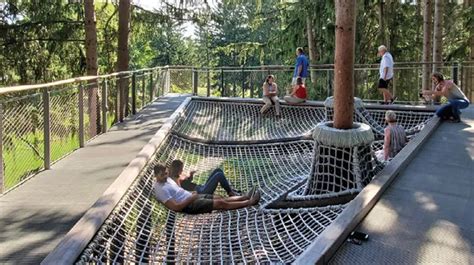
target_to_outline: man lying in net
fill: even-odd
[[[212,212],[212,210],[229,210],[247,207],[258,204],[260,197],[260,192],[254,188],[244,196],[238,196],[223,198],[215,195],[191,193],[178,186],[175,181],[168,177],[168,171],[166,167],[159,164],[154,167],[154,172],[156,180],[153,186],[156,198],[167,207],[167,208],[176,212],[183,212],[189,214],[199,214]]]
[[[183,173],[184,163],[180,160],[173,160],[170,165],[169,170],[169,177],[175,181],[178,185],[186,190],[191,192],[195,191],[199,194],[208,194],[213,195],[219,184],[225,190],[229,197],[238,196],[239,192],[235,190],[230,186],[229,182],[225,176],[224,172],[218,168],[213,171],[209,176],[205,183],[202,185],[197,184],[192,181],[195,171],[191,171],[189,175]]]

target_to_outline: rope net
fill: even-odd
[[[344,210],[345,204],[322,207],[271,209],[265,206],[292,190],[297,194],[305,195],[305,184],[315,169],[315,152],[325,161],[317,170],[323,171],[333,163],[339,163],[342,171],[333,172],[322,184],[313,183],[321,195],[362,188],[352,183],[341,182],[339,174],[346,174],[342,168],[356,162],[350,159],[351,154],[357,153],[371,168],[375,168],[369,158],[372,151],[380,149],[382,145],[376,141],[369,147],[343,150],[340,162],[335,162],[325,157],[330,151],[313,140],[297,139],[280,142],[264,141],[273,139],[299,137],[311,131],[312,127],[325,117],[324,108],[303,106],[284,106],[282,122],[271,125],[265,122],[258,112],[259,104],[205,101],[193,99],[188,105],[183,115],[175,124],[156,152],[154,158],[135,181],[78,259],[78,263],[161,263],[165,262],[214,263],[228,262],[239,263],[288,263],[294,261]],[[223,169],[232,186],[244,192],[256,185],[261,191],[262,199],[259,205],[231,211],[215,211],[209,214],[189,215],[169,211],[154,198],[152,168],[157,163],[170,164],[175,158],[184,161],[185,173],[196,169],[195,182],[204,184],[209,173],[216,168]],[[212,139],[223,143],[209,143],[183,138],[184,134],[205,140]],[[362,185],[369,183],[377,170],[361,178]],[[263,140],[252,144],[240,143],[225,143],[225,141],[244,141],[249,140]],[[224,195],[225,191],[219,188],[216,193]],[[237,118],[240,122],[232,122],[232,115]]]

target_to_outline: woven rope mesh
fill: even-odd
[[[157,151],[153,160],[135,181],[79,258],[77,262],[112,263],[171,262],[202,263],[289,263],[302,253],[311,242],[342,213],[346,205],[334,205],[323,207],[288,209],[266,209],[266,205],[306,181],[314,169],[315,149],[322,158],[334,151],[312,140],[294,139],[311,131],[314,126],[325,117],[324,108],[311,106],[285,106],[282,120],[277,124],[271,117],[263,118],[258,114],[259,104],[192,100]],[[189,215],[169,211],[155,200],[152,189],[153,181],[151,169],[156,162],[168,164],[175,159],[181,159],[184,163],[186,172],[198,170],[194,180],[199,183],[204,183],[209,173],[216,168],[222,168],[230,182],[236,189],[244,191],[255,185],[262,191],[262,200],[258,206],[229,211],[215,211],[209,214]],[[350,148],[341,150],[341,171],[332,173],[335,179],[353,164],[358,162],[360,167],[374,167],[371,152],[382,148],[380,141],[374,141],[371,146]],[[328,184],[321,185],[319,194],[330,194],[362,188],[352,183],[333,182],[332,186]],[[378,171],[359,176],[362,185],[366,185]],[[328,162],[316,170],[323,171],[334,162],[326,158]],[[242,141],[259,140],[254,143],[226,143],[226,141]],[[349,157],[356,153],[361,161],[352,161]],[[270,142],[279,137],[286,140],[282,142]],[[225,195],[224,191],[218,188],[217,194]],[[204,143],[210,139],[217,142]],[[267,124],[265,118],[273,122]],[[191,138],[205,140],[199,142]],[[238,119],[238,123],[231,120]]]

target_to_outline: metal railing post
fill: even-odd
[[[143,109],[146,104],[145,103],[146,87],[145,83],[146,85],[146,75],[144,71],[142,74],[142,102],[141,109]]]
[[[104,79],[104,83],[102,89],[102,98],[101,102],[102,116],[102,133],[106,133],[108,129],[107,118],[107,106],[108,88],[108,83],[106,79]]]
[[[132,75],[132,113],[133,115],[136,114],[136,75],[135,71]]]
[[[224,71],[222,67],[221,69],[221,96],[226,96],[224,89]]]
[[[197,95],[198,93],[198,73],[196,69],[194,67],[192,70],[192,77],[193,95]]]
[[[50,161],[51,155],[51,144],[50,133],[51,129],[50,124],[50,95],[48,89],[49,88],[44,88],[43,91],[43,120],[44,126],[43,124],[44,132],[44,169],[50,169],[51,163],[51,159]]]
[[[84,103],[84,89],[82,85],[79,85],[78,101],[79,115],[79,146],[80,148],[84,147]]]
[[[458,74],[459,70],[458,72],[458,67],[459,67],[457,62],[454,62],[452,68],[452,78],[454,83],[457,84],[458,84],[459,77]]]
[[[0,104],[0,194],[3,194],[5,190],[5,183],[4,170],[3,163],[4,165],[3,158],[3,104]]]
[[[241,86],[242,84],[242,98],[245,98],[245,80],[244,65],[242,65],[241,68],[241,75],[242,81]]]
[[[210,76],[210,71],[208,67],[207,69],[207,97],[210,97],[211,93],[211,89]]]
[[[153,71],[151,71],[150,74],[150,92],[149,90],[150,94],[150,104],[153,101],[154,97],[154,90],[153,75]]]

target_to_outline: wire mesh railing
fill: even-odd
[[[119,121],[118,107],[119,95],[117,87],[121,80],[128,80],[128,103],[125,109],[126,116],[135,113],[149,104],[156,98],[168,92],[167,83],[168,69],[162,68],[152,68],[140,70],[93,77],[84,77],[40,85],[10,87],[0,89],[0,194],[9,191],[41,170],[47,169],[55,162],[80,147],[99,134],[105,133],[109,127]]]
[[[189,66],[169,66],[169,91],[180,93],[191,93],[201,96],[212,96],[253,98],[262,96],[262,86],[266,76],[270,74],[274,75],[276,82],[279,86],[279,96],[284,96],[291,88],[291,82],[294,68],[289,66],[268,65],[264,66],[252,67],[245,66],[208,68],[197,68]],[[394,77],[390,88],[399,101],[406,102],[420,102],[419,93],[422,89],[423,73],[427,68],[431,74],[431,70],[435,64],[438,72],[442,72],[447,78],[454,79],[470,99],[474,97],[473,81],[474,77],[474,62],[451,62],[442,64],[436,63],[397,63],[394,68]],[[373,100],[382,99],[377,87],[379,76],[379,65],[355,65],[355,95],[366,100]],[[309,98],[315,100],[322,100],[333,95],[334,65],[314,65],[309,68],[316,80],[306,79],[309,94]]]
[[[273,74],[279,86],[279,93],[281,97],[289,91],[294,67],[286,66],[266,66],[251,67],[244,66],[234,67],[200,68],[188,66],[169,66],[116,73],[99,76],[92,76],[60,81],[48,84],[0,88],[0,194],[10,190],[43,169],[47,169],[56,161],[80,147],[97,135],[106,132],[108,128],[119,121],[122,115],[119,110],[119,86],[122,82],[127,87],[124,116],[132,115],[146,106],[156,98],[169,92],[186,93],[202,96],[212,96],[254,98],[262,96],[262,84],[268,74]],[[431,69],[434,63],[397,63],[395,69],[392,90],[401,102],[418,102],[423,80],[423,73]],[[378,80],[378,65],[355,65],[355,95],[367,101],[381,98],[376,88]],[[334,65],[313,65],[310,70],[317,80],[306,80],[310,99],[321,100],[333,94]],[[450,63],[436,64],[439,71],[456,81],[471,100],[474,98],[474,62]]]

